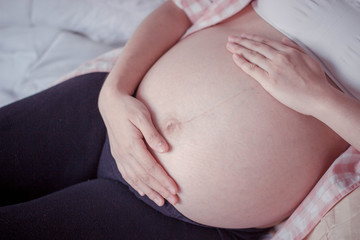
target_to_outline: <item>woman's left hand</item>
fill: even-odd
[[[294,43],[285,37],[281,42],[278,42],[256,36],[244,34],[240,36],[230,36],[228,41],[227,48],[233,55],[233,59],[237,66],[257,81],[270,94],[279,101],[288,107],[300,113],[307,115],[312,115],[316,110],[316,106],[332,87],[328,82],[325,74],[320,64],[314,59],[305,53]]]

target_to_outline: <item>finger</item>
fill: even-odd
[[[271,47],[276,50],[281,51],[285,51],[287,48],[287,46],[286,46],[280,42],[279,41],[275,41],[270,39],[261,37],[257,35],[253,35],[244,33],[240,35],[242,36],[241,37],[246,39],[249,40],[254,41],[259,43],[264,44]]]
[[[138,150],[134,156],[132,161],[129,161],[129,167],[134,173],[130,181],[137,187],[135,188],[139,190],[150,197],[149,194],[154,196],[150,199],[155,199],[155,196],[167,199],[171,203],[174,205],[177,201],[177,197],[176,195],[178,190],[176,184],[172,178],[170,178],[163,168],[152,156],[147,150]],[[138,160],[141,159],[141,162]]]
[[[161,188],[160,184],[150,176],[146,175],[140,166],[132,167],[131,164],[124,168],[119,164],[117,164],[119,170],[122,176],[127,183],[134,189],[138,192],[141,197],[146,195],[153,201],[158,205],[161,206],[164,204],[164,198],[166,198],[171,204],[175,205],[178,201],[178,197],[174,196],[169,193],[162,187],[163,191],[159,190],[158,189],[159,193],[152,188],[159,189]],[[136,160],[132,158],[131,163],[136,163]]]
[[[152,155],[148,150],[145,145],[145,144],[142,140],[138,140],[143,143],[136,144],[139,146],[135,148],[133,152],[133,156],[138,164],[137,169],[144,169],[144,171],[140,173],[144,181],[154,189],[166,198],[169,194],[173,194],[173,195],[177,194],[178,189],[177,185],[173,179],[168,175],[164,169]],[[152,181],[154,178],[156,182]]]
[[[160,206],[164,204],[164,199],[165,199],[173,205],[175,205],[178,201],[178,197],[177,195],[173,195],[169,193],[165,190],[160,183],[155,180],[152,180],[150,186],[146,184],[151,182],[140,182],[139,186],[138,186],[141,191],[157,204]],[[144,179],[139,179],[142,180]],[[163,190],[158,190],[161,189]]]
[[[289,46],[290,47],[294,48],[303,53],[305,53],[303,49],[297,44],[293,41],[286,37],[284,37],[281,42],[285,45]]]
[[[164,138],[158,131],[155,127],[152,121],[151,116],[147,109],[146,110],[145,108],[144,113],[138,115],[136,120],[131,121],[139,130],[149,146],[156,151],[161,153],[166,152],[169,150],[169,146],[165,139]]]
[[[145,185],[141,186],[143,187],[145,195],[159,206],[160,206],[164,205],[165,201],[165,199],[173,205],[175,205],[179,200],[178,196],[174,195],[170,195],[169,197],[165,198],[160,194],[149,187]]]
[[[145,189],[138,186],[136,185],[138,184],[133,184],[133,181],[134,177],[129,177],[130,175],[128,174],[122,166],[122,165],[117,163],[117,166],[120,173],[126,182],[128,182],[131,186],[132,187],[138,192],[140,196],[145,196],[144,189],[145,191]],[[135,176],[133,175],[132,175],[131,176]]]
[[[164,199],[160,194],[153,190],[147,185],[142,182],[140,178],[137,178],[137,174],[132,170],[128,170],[123,174],[122,175],[125,181],[142,196],[146,196],[145,195],[159,206],[162,206],[164,203]],[[139,193],[141,192],[142,194]]]
[[[230,36],[229,38],[229,42],[232,42],[242,46],[250,50],[255,51],[261,54],[267,58],[272,59],[277,54],[279,50],[268,44],[267,45],[267,40],[264,40],[263,42],[252,39],[245,37]]]
[[[140,166],[137,166],[133,168],[130,167],[128,171],[131,174],[126,174],[126,181],[142,196],[146,195],[159,206],[163,205],[164,203],[163,199],[165,199],[174,205],[178,202],[178,195],[173,195],[165,188],[154,178],[150,175]],[[132,162],[136,162],[135,160]]]
[[[256,35],[244,34],[244,33],[240,36],[242,37],[251,40],[268,45],[275,49],[279,51],[287,52],[292,49],[295,49],[303,53],[305,53],[303,49],[297,44],[289,39],[290,38],[285,37],[280,41],[282,42],[275,41],[268,39],[260,37]],[[290,46],[290,50],[289,48]]]
[[[177,196],[172,195],[177,193],[177,186],[175,182],[169,177],[169,183],[167,188],[161,185],[151,176],[151,172],[147,173],[138,161],[139,157],[136,157],[136,153],[140,151],[145,151],[146,157],[144,157],[143,158],[144,154],[140,154],[140,159],[150,158],[149,162],[150,161],[157,163],[156,161],[148,151],[142,138],[132,144],[126,147],[127,151],[126,156],[117,151],[111,146],[111,151],[113,156],[116,160],[117,165],[118,169],[125,180],[127,182],[142,196],[148,193],[152,194],[155,202],[155,194],[151,192],[152,188],[164,197],[173,204],[176,204],[177,200]],[[165,177],[167,174],[159,164],[157,166],[163,170]],[[111,143],[112,141],[111,134],[109,134],[109,139]],[[122,159],[127,159],[127,161],[122,161]],[[165,182],[167,180],[161,180]],[[157,200],[157,204],[160,202]]]
[[[246,73],[256,80],[262,85],[263,85],[264,81],[264,79],[268,78],[268,74],[266,71],[259,67],[255,64],[248,61],[243,57],[237,54],[233,54],[233,59],[237,66],[238,66]]]
[[[269,59],[264,56],[256,51],[250,50],[236,43],[230,42],[227,45],[228,50],[233,53],[235,53],[244,57],[249,62],[253,63],[267,71],[269,70]]]

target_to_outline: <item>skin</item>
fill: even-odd
[[[164,198],[174,205],[179,202],[179,187],[153,155],[157,154],[159,158],[171,150],[169,144],[162,134],[172,132],[174,124],[168,124],[165,130],[161,130],[159,125],[154,123],[154,117],[145,104],[132,96],[135,89],[153,64],[169,49],[175,44],[191,24],[186,15],[171,2],[167,2],[158,9],[144,21],[127,44],[121,56],[105,82],[99,98],[99,108],[108,130],[112,154],[116,160],[120,172],[130,185],[142,195],[146,195],[160,206],[164,204]],[[338,123],[331,115],[346,116],[346,121],[353,126],[360,119],[352,112],[358,113],[359,106],[339,91],[323,83],[317,86],[321,90],[311,90],[309,94],[306,87],[302,90],[303,94],[299,101],[298,96],[298,87],[304,84],[297,86],[297,81],[316,81],[325,77],[321,68],[314,67],[309,57],[294,45],[286,40],[279,42],[254,36],[243,35],[242,37],[229,37],[228,44],[224,43],[233,56],[233,60],[240,69],[258,81],[263,88],[287,107],[300,113],[318,118],[336,131],[346,140],[355,146],[357,135],[349,136],[352,132],[339,123],[345,119],[339,119]],[[277,52],[286,53],[284,57],[274,58],[270,53]],[[281,81],[286,82],[288,78],[295,80],[296,84],[277,84]],[[292,66],[284,72],[278,66],[285,64]],[[317,98],[319,93],[327,100],[325,104],[323,98]],[[303,108],[305,102],[313,109]],[[346,111],[350,104],[352,109],[356,111]],[[299,77],[295,77],[300,73],[307,73]],[[341,112],[335,112],[340,106]],[[337,100],[333,104],[333,98]],[[296,99],[293,98],[295,91]],[[313,85],[308,85],[312,89]],[[293,65],[289,64],[290,60]]]
[[[254,35],[244,34],[240,36],[229,36],[227,47],[232,54],[233,59],[237,66],[256,80],[269,93],[280,102],[286,106],[302,114],[312,116],[326,124],[356,149],[360,150],[360,128],[358,123],[360,122],[360,103],[356,100],[348,96],[331,86],[323,70],[318,62],[305,53],[294,43],[285,37],[281,42],[277,42]]]
[[[164,203],[164,198],[175,205],[178,200],[178,186],[154,158],[146,147],[145,141],[156,152],[163,153],[169,150],[168,144],[164,138],[154,126],[149,111],[144,104],[132,96],[136,88],[153,63],[178,41],[191,24],[185,13],[174,5],[173,1],[167,1],[145,19],[125,46],[121,55],[106,80],[100,94],[98,105],[108,131],[112,154],[115,159],[120,172],[127,182],[142,195],[146,195],[161,207]],[[148,49],[145,55],[143,49]]]
[[[229,34],[238,34],[250,32],[279,42],[284,36],[258,16],[250,6],[223,22],[192,34],[179,42],[165,53],[148,71],[138,87],[136,97],[144,103],[150,111],[154,124],[170,145],[170,152],[159,154],[153,152],[154,156],[179,186],[179,201],[174,207],[184,215],[197,222],[211,226],[237,228],[270,226],[284,219],[296,208],[336,157],[346,149],[346,143],[325,125],[311,117],[300,114],[281,104],[264,90],[260,84],[237,66],[226,48]]]

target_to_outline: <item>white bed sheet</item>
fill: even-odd
[[[110,50],[124,45],[140,22],[154,9],[165,0],[61,0],[0,0],[0,107],[40,91],[49,87],[64,75],[73,70],[83,63],[96,57]]]

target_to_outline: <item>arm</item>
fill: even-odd
[[[153,149],[158,152],[167,152],[169,147],[166,141],[157,130],[152,122],[150,113],[144,104],[132,96],[136,88],[150,67],[171,47],[177,42],[191,24],[184,12],[171,1],[167,1],[145,19],[125,46],[113,69],[109,74],[100,93],[99,100],[99,109],[105,123],[108,133],[112,155],[115,159],[119,170],[125,180],[143,196],[146,195],[160,206],[164,204],[164,198],[174,205],[177,201],[177,186],[175,182],[165,171],[148,150],[145,142]]]
[[[227,47],[233,55],[234,62],[245,72],[251,76],[260,83],[263,88],[279,101],[290,108],[300,113],[312,116],[325,123],[342,137],[346,141],[358,150],[360,149],[360,103],[344,94],[330,85],[323,70],[318,62],[303,52],[299,47],[289,40],[285,38],[281,43],[262,38],[255,36],[244,35],[240,37],[233,36],[229,37],[229,41]]]
[[[184,12],[180,9],[170,0],[162,5],[148,16],[139,26],[124,48],[114,67],[106,81],[104,86],[104,90],[113,89],[111,90],[123,92],[128,94],[132,94],[148,70],[155,62],[159,58],[170,48],[176,43],[190,26],[191,24]]]
[[[346,141],[351,145],[358,150],[360,150],[360,103],[354,99],[335,89],[329,89],[329,91],[322,96],[322,100],[320,96],[317,104],[317,108],[312,109],[311,115],[328,125],[332,129],[336,132]]]

